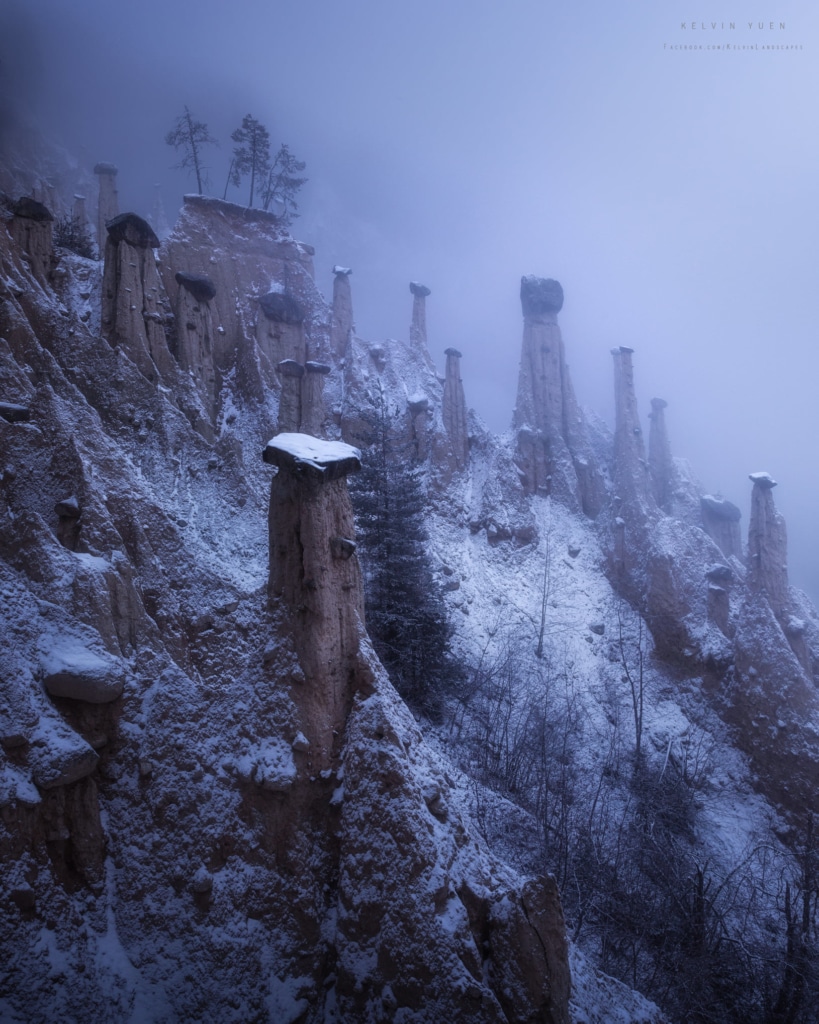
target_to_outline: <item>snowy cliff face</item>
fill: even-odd
[[[564,923],[555,883],[543,875],[524,881],[476,838],[446,761],[432,752],[377,661],[364,630],[353,526],[344,480],[305,476],[302,462],[260,457],[278,415],[279,382],[259,339],[263,297],[283,294],[299,305],[303,356],[323,355],[329,336],[327,308],[314,288],[307,249],[280,233],[273,220],[221,204],[190,200],[162,255],[163,286],[153,285],[153,249],[123,237],[109,243],[107,309],[124,309],[110,342],[93,332],[100,267],[59,249],[41,283],[5,223],[0,226],[0,478],[2,625],[0,732],[0,908],[5,976],[0,1002],[2,1019],[263,1021],[385,1020],[568,1021],[569,975]],[[189,308],[179,296],[178,272],[209,277],[208,312],[222,342],[213,344],[214,383],[189,375],[195,365],[145,333],[156,301],[171,343],[182,326],[167,314]],[[125,310],[120,293],[132,270],[144,290]],[[427,368],[421,382],[436,398],[441,386]],[[343,373],[330,374],[330,390],[338,402]]]
[[[310,247],[290,239],[274,216],[203,197],[187,197],[177,225],[161,247],[127,214],[108,234],[104,268],[21,230],[13,203],[4,203],[0,231],[0,569],[3,645],[0,649],[0,915],[8,980],[0,992],[0,1017],[46,1019],[257,1021],[569,1021],[569,958],[558,877],[572,933],[592,960],[641,983],[658,976],[679,907],[702,907],[707,891],[732,893],[730,906],[713,899],[713,927],[746,929],[743,942],[777,943],[775,886],[819,781],[819,619],[806,598],[788,587],[784,531],[767,474],[756,474],[746,564],[732,503],[702,493],[672,451],[673,420],[656,399],[647,453],[631,350],[615,352],[616,432],[579,410],[568,375],[555,281],[524,278],[522,359],[514,435],[492,438],[466,409],[459,353],[448,349],[442,378],[427,347],[425,286],[413,282],[409,340],[365,341],[354,332],[350,270],[335,267],[332,308],[316,288]],[[418,723],[392,687],[367,635],[354,522],[344,479],[386,422],[424,479],[431,574],[444,597],[465,682],[444,696],[441,724]],[[571,1013],[576,1021],[660,1021],[659,1011],[595,971],[577,948]],[[765,848],[771,875],[741,883],[769,894],[743,925],[730,879]],[[605,931],[630,884],[639,912],[639,948]],[[655,924],[637,897],[648,876],[671,880]],[[691,959],[702,976],[720,957],[704,933]],[[715,1002],[721,989],[702,984],[703,1000]]]

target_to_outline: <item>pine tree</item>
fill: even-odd
[[[306,167],[305,162],[297,160],[290,152],[287,144],[282,144],[269,171],[262,194],[263,208],[267,211],[272,203],[277,204],[280,209],[280,217],[285,225],[289,225],[297,216],[298,205],[295,197],[308,179],[298,176]]]
[[[243,177],[249,173],[250,179],[249,207],[253,206],[257,180],[262,181],[270,170],[270,139],[268,130],[258,121],[248,114],[243,118],[242,125],[232,133],[231,138],[236,144],[228,179],[237,186]]]
[[[194,119],[186,105],[183,114],[177,118],[173,128],[167,134],[165,138],[166,144],[184,153],[177,167],[194,171],[196,177],[198,194],[203,194],[203,185],[207,184],[207,173],[202,161],[202,147],[206,145],[216,145],[216,140],[211,137],[206,123]]]
[[[376,650],[394,685],[407,701],[433,718],[439,717],[444,696],[457,679],[457,667],[450,650],[451,632],[440,586],[435,580],[427,547],[427,534],[424,523],[425,497],[421,471],[399,439],[380,397],[380,405],[373,426],[373,440],[363,454],[363,469],[351,483],[365,588],[365,611],[367,627]]]

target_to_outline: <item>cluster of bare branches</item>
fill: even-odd
[[[643,712],[649,685],[650,638],[640,616],[622,601],[607,610],[606,633],[614,690],[601,696],[608,709],[604,717],[590,713],[573,665],[559,642],[539,643],[541,624],[534,623],[539,657],[531,659],[532,631],[499,627],[472,665],[450,710],[448,737],[475,783],[475,803],[482,829],[491,840],[509,843],[510,832],[516,835],[513,852],[525,870],[546,870],[557,876],[574,940],[580,940],[602,969],[656,1000],[672,1020],[707,1024],[815,1024],[819,1019],[819,939],[816,910],[819,893],[819,845],[810,815],[787,851],[771,832],[757,837],[733,865],[719,864],[704,851],[700,808],[709,785],[713,741],[698,730],[658,751],[644,742]],[[502,797],[526,811],[511,824]]]

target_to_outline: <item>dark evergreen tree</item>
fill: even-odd
[[[232,132],[231,138],[236,144],[228,180],[237,186],[244,175],[250,175],[249,207],[253,206],[257,181],[263,181],[270,169],[270,139],[268,131],[259,121],[247,114],[243,119],[241,127]]]
[[[365,610],[368,631],[378,654],[396,688],[409,703],[434,719],[440,716],[444,696],[458,679],[458,669],[450,650],[451,632],[441,589],[435,578],[428,550],[425,523],[425,496],[421,469],[410,457],[409,446],[401,441],[379,391],[370,442],[363,452],[363,472],[350,479],[365,588]]]
[[[272,203],[277,208],[284,224],[289,225],[298,216],[296,196],[308,179],[299,176],[306,166],[305,162],[297,160],[286,144],[282,144],[270,168],[262,194],[263,208],[268,211]]]

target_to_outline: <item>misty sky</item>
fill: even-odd
[[[447,345],[461,349],[467,401],[494,431],[508,428],[514,404],[521,332],[518,292],[521,274],[557,277],[567,293],[561,323],[578,398],[612,421],[612,346],[632,346],[640,408],[646,413],[652,396],[664,397],[674,454],[687,457],[705,487],[741,504],[746,531],[750,471],[767,470],[781,483],[774,495],[789,524],[791,580],[819,599],[819,547],[814,540],[819,502],[819,351],[816,308],[819,237],[819,8],[806,2],[547,2],[543,0],[345,0],[144,1],[131,5],[102,0],[33,0],[13,10],[5,0],[0,18],[12,88],[83,159],[118,163],[121,206],[148,214],[155,182],[161,182],[170,218],[193,183],[176,170],[163,137],[186,102],[224,144],[210,156],[212,192],[222,195],[233,130],[249,111],[309,165],[296,235],[316,246],[317,283],[330,296],[332,264],[351,266],[357,332],[372,340],[408,335],[411,278],[427,283],[430,347],[441,369]],[[801,50],[678,50],[674,45],[801,46]]]

